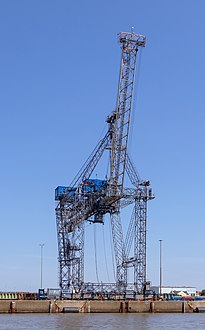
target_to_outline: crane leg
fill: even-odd
[[[112,233],[114,249],[116,262],[116,286],[118,291],[120,292],[124,292],[126,291],[127,281],[127,269],[125,261],[125,249],[123,237],[122,225],[119,212],[118,212],[111,214],[111,221]]]
[[[135,291],[140,294],[142,294],[144,289],[144,287],[146,280],[146,228],[147,206],[147,201],[145,200],[137,200],[135,203],[135,228],[134,249],[135,260],[134,269],[134,281]]]

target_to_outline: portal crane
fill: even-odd
[[[134,284],[135,292],[142,293],[146,279],[146,235],[147,201],[154,198],[149,182],[141,180],[127,152],[131,110],[132,106],[137,54],[139,48],[145,46],[146,38],[142,35],[131,32],[120,32],[119,37],[122,51],[117,102],[116,108],[107,118],[108,129],[105,135],[99,142],[72,182],[68,187],[60,186],[55,189],[55,198],[57,202],[56,211],[57,234],[58,242],[60,278],[60,289],[65,290],[77,290],[82,293],[86,288],[84,281],[84,240],[85,222],[100,223],[104,223],[105,215],[109,214],[111,223],[113,244],[116,264],[116,292],[126,292],[127,286],[127,272],[129,267],[134,268]],[[91,176],[104,152],[109,152],[109,161],[110,167],[109,176],[106,180],[92,179]],[[134,205],[126,236],[124,239],[121,217],[121,209],[132,204]],[[124,175],[127,174],[132,187],[124,187]],[[132,245],[134,255],[130,256]]]

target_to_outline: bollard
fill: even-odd
[[[90,301],[91,300],[87,301],[87,312],[90,313]]]
[[[185,313],[186,311],[186,302],[184,300],[182,303],[182,313]]]
[[[12,301],[10,303],[10,313],[15,313],[16,311],[16,302]]]
[[[121,313],[125,313],[125,302],[123,301],[121,301],[120,306],[120,311]]]
[[[52,309],[53,305],[51,300],[49,303],[49,313],[52,313]]]
[[[152,300],[150,303],[150,312],[153,313],[154,313],[154,302]]]

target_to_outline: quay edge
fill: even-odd
[[[75,312],[84,313],[187,313],[200,312],[205,311],[205,301],[136,301],[111,301],[79,300],[67,300],[59,301],[61,300],[32,301],[18,300],[14,301],[10,300],[0,300],[0,313],[69,313],[77,313]]]

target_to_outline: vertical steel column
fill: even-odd
[[[56,210],[57,236],[58,240],[59,262],[60,288],[63,290],[74,290],[74,289],[79,291],[84,281],[84,221],[75,226],[71,225],[68,220],[68,216],[69,210],[65,207],[67,207],[66,203],[61,202],[57,207]]]
[[[146,280],[146,226],[147,206],[147,202],[146,198],[144,199],[140,199],[136,201],[135,206],[135,230],[134,249],[135,259],[136,261],[134,265],[134,283],[135,289],[137,293],[142,294],[143,292],[144,285]]]
[[[125,262],[126,259],[125,254],[125,248],[123,236],[122,225],[120,217],[120,213],[119,211],[111,215],[111,223],[113,242],[115,255],[116,263],[116,286],[118,291],[120,292],[124,292],[126,291],[127,281],[127,268]]]

